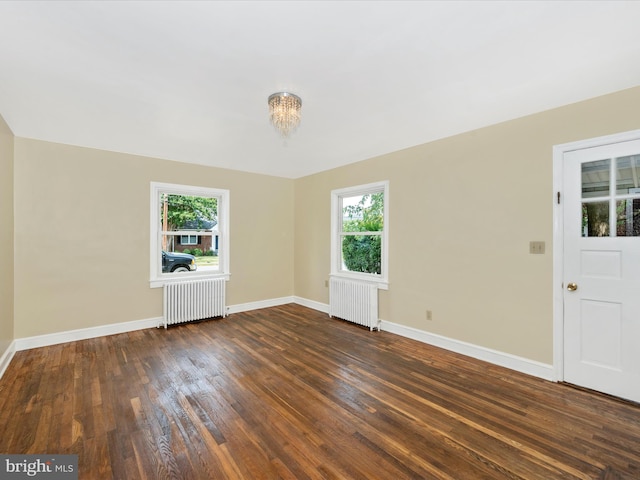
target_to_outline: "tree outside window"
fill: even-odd
[[[210,231],[217,223],[217,198],[161,193],[160,200],[162,204],[161,217],[162,232],[176,231],[189,240],[185,244],[192,245],[199,245],[191,241],[201,235],[185,235],[184,231]],[[167,251],[176,251],[176,235],[162,234],[162,250]]]
[[[229,272],[229,191],[211,188],[151,182],[151,204],[150,281],[152,287],[158,287],[169,281],[178,281],[185,278],[223,276],[228,280]]]
[[[376,283],[383,289],[387,289],[388,215],[388,181],[341,189],[332,191],[332,219],[331,276],[348,277]]]
[[[382,241],[384,196],[383,192],[369,194],[365,194],[359,197],[343,198],[342,257],[343,265],[348,271],[375,274],[380,275],[382,271],[382,253],[381,249]],[[354,199],[358,202],[353,204]]]

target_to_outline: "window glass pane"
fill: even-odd
[[[346,197],[342,197],[342,209],[343,213],[342,228],[342,232],[368,231],[370,232],[383,230],[383,215],[384,195],[382,191],[377,193]]]
[[[168,235],[162,234],[161,237],[161,243],[162,251],[167,251],[171,252],[175,251],[178,246],[178,241],[175,235]]]
[[[229,190],[194,186],[151,182],[151,225],[156,234],[150,237],[151,259],[149,267],[151,288],[155,288],[177,279],[189,278],[229,277],[228,236],[229,210],[228,206]]]
[[[631,199],[621,200],[616,203],[616,215],[617,219],[616,224],[616,233],[618,237],[633,236],[640,236],[640,199],[636,198],[637,199]]]
[[[343,269],[352,272],[359,272],[375,274],[381,274],[381,247],[382,237],[379,235],[346,235],[342,237],[341,248]]]
[[[606,237],[610,236],[609,219],[609,202],[598,202],[582,203],[582,237]]]
[[[209,230],[217,224],[217,198],[213,198],[170,194],[161,194],[161,201],[162,207],[160,211],[161,227],[162,231],[199,230]]]
[[[602,196],[606,196],[610,194],[610,159],[582,163],[582,197],[586,198]]]
[[[162,193],[160,197],[160,229],[164,232],[176,232],[167,234],[161,234],[162,260],[162,273],[168,273],[211,270],[218,270],[218,260],[217,253],[213,247],[213,239],[217,231],[217,214],[218,198]],[[180,233],[187,231],[192,232],[201,231],[203,235],[184,234]]]
[[[640,155],[633,155],[631,156],[623,157],[616,159],[616,169],[617,173],[616,186],[616,193],[620,195],[624,195],[632,193],[640,193]]]
[[[177,235],[162,235],[162,240],[163,246],[161,254],[162,272],[165,273],[180,273],[196,271],[198,268],[195,257],[189,254],[183,253],[174,248],[178,241]],[[167,248],[165,250],[165,244]]]
[[[386,223],[388,192],[389,182],[385,181],[331,191],[331,274],[374,283],[380,288],[386,288],[388,280],[388,233]]]
[[[212,250],[207,250],[209,251],[204,251],[202,255],[196,257],[195,262],[196,260],[197,269],[199,272],[210,271],[215,271],[219,270],[219,258],[216,252]]]

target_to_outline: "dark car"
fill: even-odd
[[[195,256],[188,254],[176,252],[168,252],[162,251],[162,273],[173,272],[183,272],[194,271],[198,268],[195,262]]]

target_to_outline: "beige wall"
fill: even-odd
[[[154,181],[230,189],[231,279],[228,285],[227,304],[233,305],[293,295],[293,180],[57,144],[21,138],[15,139],[15,263],[21,267],[15,270],[15,337],[19,338],[123,322],[153,318],[162,316],[162,290],[149,288],[149,184]]]
[[[328,303],[328,290],[324,284],[329,271],[330,239],[330,190],[338,188],[389,179],[390,287],[380,295],[380,317],[385,320],[545,363],[552,364],[552,222],[553,218],[552,161],[553,145],[640,128],[640,87],[599,98],[508,122],[397,152],[296,180],[295,190],[295,284],[297,296],[324,303]],[[528,251],[531,240],[546,241],[546,255],[530,255]],[[433,321],[426,321],[426,309],[433,310]]]
[[[4,254],[0,268],[0,357],[4,354],[14,338],[14,306],[13,295],[14,289],[13,284],[14,262],[13,264],[14,234],[13,191],[13,162],[14,136],[2,117],[0,115],[0,251]]]
[[[0,244],[10,251],[15,237],[14,282],[9,268],[1,272],[0,347],[12,339],[161,316],[161,289],[149,289],[149,182],[154,181],[225,188],[231,190],[231,279],[228,290],[228,304],[234,305],[294,295],[327,304],[328,291],[324,284],[329,270],[330,190],[380,180],[390,180],[390,290],[381,293],[382,319],[546,363],[552,363],[552,145],[640,128],[640,87],[393,153],[304,178],[291,180],[12,137],[4,122],[0,123],[1,222],[15,227],[1,230]],[[528,244],[533,239],[547,242],[546,255],[529,255]],[[433,321],[424,318],[427,308],[433,311]]]

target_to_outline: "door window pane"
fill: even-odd
[[[616,232],[618,237],[640,236],[640,199],[634,199],[620,200],[616,202]]]
[[[633,156],[621,157],[616,160],[616,193],[619,195],[624,195],[632,193],[640,193],[638,189],[640,186],[640,155],[631,155]]]
[[[610,195],[610,159],[582,163],[582,198],[590,198]]]
[[[610,236],[609,219],[609,204],[608,200],[603,202],[591,202],[582,204],[582,212],[583,216],[582,221],[582,237],[606,237]]]

